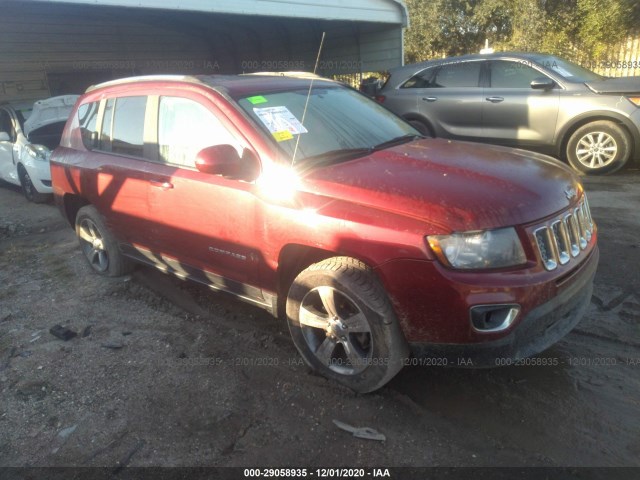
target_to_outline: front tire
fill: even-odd
[[[417,130],[421,134],[426,137],[429,137],[434,138],[435,136],[431,129],[428,125],[421,121],[416,119],[410,119],[406,121]]]
[[[409,353],[409,349],[385,291],[375,275],[364,263],[350,257],[334,257],[312,265],[300,273],[293,282],[287,298],[286,311],[290,332],[296,347],[305,361],[313,370],[358,392],[365,393],[379,389],[394,377],[402,367]]]
[[[35,203],[45,203],[50,199],[50,195],[41,193],[37,191],[33,183],[29,174],[25,168],[20,164],[18,174],[19,172],[19,178],[23,194],[28,201]]]
[[[590,175],[608,174],[616,171],[623,167],[629,159],[631,152],[631,141],[627,132],[620,126],[610,121],[594,121],[579,128],[573,133],[568,142],[566,152],[567,159],[570,165],[581,174]]]
[[[88,205],[81,208],[78,212],[75,225],[76,233],[85,257],[95,272],[101,275],[115,277],[123,275],[131,271],[134,265],[132,261],[127,258],[121,253],[116,240],[108,229],[102,217],[93,205]]]

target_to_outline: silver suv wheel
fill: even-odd
[[[586,167],[591,169],[604,167],[610,164],[615,158],[618,151],[618,147],[614,138],[610,135],[601,131],[586,134],[578,142],[576,153],[577,160]]]
[[[569,163],[574,169],[583,174],[606,174],[614,172],[623,167],[631,156],[631,141],[630,136],[623,126],[609,120],[598,120],[581,126],[571,135],[566,146],[566,156]]]

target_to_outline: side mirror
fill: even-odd
[[[222,176],[228,178],[250,182],[257,178],[260,170],[260,164],[254,153],[246,148],[241,158],[238,154],[236,148],[228,144],[206,147],[197,154],[195,164],[199,172]]]
[[[530,85],[532,89],[537,90],[549,90],[553,89],[555,85],[554,81],[547,77],[538,77],[532,81]]]
[[[6,132],[0,132],[0,141],[6,142],[10,142],[11,140],[11,139],[10,135]]]
[[[381,88],[380,81],[377,77],[368,77],[361,82],[359,90],[366,95],[370,97],[375,97],[379,92]]]

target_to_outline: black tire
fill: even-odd
[[[103,218],[93,205],[88,205],[80,208],[76,217],[75,229],[83,252],[87,260],[95,272],[102,275],[113,277],[121,276],[133,270],[134,263],[122,254],[115,239],[106,226]]]
[[[37,191],[28,173],[24,167],[21,164],[18,169],[19,178],[23,194],[28,201],[35,203],[45,203],[49,201],[52,196],[48,194],[44,194]]]
[[[602,120],[589,123],[577,129],[571,136],[567,144],[566,155],[569,164],[581,174],[588,175],[610,174],[622,168],[628,162],[631,152],[631,138],[624,128],[611,121]]]
[[[428,125],[421,121],[416,119],[409,119],[406,121],[410,124],[424,136],[427,137],[435,137],[435,136]]]
[[[364,263],[350,257],[334,257],[309,266],[296,277],[289,291],[286,304],[286,312],[290,332],[296,347],[307,364],[315,371],[348,387],[357,392],[364,393],[379,389],[388,382],[401,370],[409,353],[409,349],[387,295],[376,276]]]

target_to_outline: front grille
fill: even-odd
[[[539,254],[545,269],[550,271],[555,269],[560,265],[565,265],[578,256],[588,245],[593,234],[594,226],[587,200],[585,195],[577,207],[566,212],[559,217],[552,220],[547,224],[535,230],[534,235]]]

